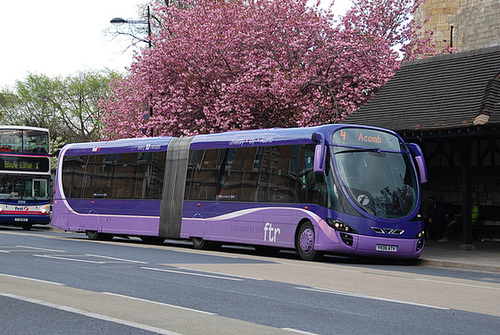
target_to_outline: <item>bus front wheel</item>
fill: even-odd
[[[296,248],[301,258],[308,261],[316,259],[318,254],[314,247],[315,241],[315,235],[314,228],[311,222],[308,221],[302,224],[296,237]]]

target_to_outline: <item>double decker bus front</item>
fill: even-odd
[[[32,224],[48,224],[50,221],[50,207],[49,203],[50,199],[49,195],[50,177],[46,176],[14,175],[2,175],[0,178],[0,223],[8,223],[30,228]]]
[[[333,135],[330,150],[335,179],[333,187],[337,192],[330,192],[336,201],[331,202],[337,204],[326,221],[336,230],[346,249],[355,249],[354,254],[372,256],[416,258],[421,254],[423,246],[423,223],[417,215],[420,204],[420,188],[411,154],[403,141],[393,133],[369,128],[348,127],[337,130]]]
[[[33,224],[48,224],[50,220],[50,154],[48,130],[43,128],[20,126],[0,126],[0,224],[7,224],[21,226],[25,229],[30,229]]]

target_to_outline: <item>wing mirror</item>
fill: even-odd
[[[426,164],[422,149],[416,144],[414,143],[410,143],[409,146],[410,151],[413,155],[418,167],[420,183],[422,184],[427,182],[428,181],[428,177]]]

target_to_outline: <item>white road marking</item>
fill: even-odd
[[[36,251],[57,252],[63,253],[67,251],[51,249],[41,248],[27,246],[23,246],[17,245],[19,246],[2,246],[3,250],[0,250],[0,252],[5,253],[9,253],[14,252],[18,253],[27,252],[25,253]]]
[[[146,325],[128,321],[95,313],[90,312],[79,309],[61,305],[43,301],[41,300],[25,297],[13,294],[5,293],[0,291],[0,295],[6,297],[15,299],[40,305],[56,309],[89,317],[105,321],[111,322],[152,332],[160,334],[169,335],[181,335],[181,334],[163,329]]]
[[[218,314],[214,313],[208,312],[189,308],[170,304],[139,298],[124,295],[108,292],[101,292],[104,294],[130,299],[143,302],[150,303],[163,306],[179,309],[189,311],[203,314],[208,315],[215,316]]]
[[[127,262],[143,264],[148,264],[148,262],[147,262],[132,260],[125,259],[112,257],[98,255],[90,254],[85,254],[85,256],[100,258],[104,258],[107,259],[120,261]]]
[[[65,286],[65,284],[60,283],[56,282],[48,281],[37,279],[26,277],[19,276],[6,274],[0,273],[1,276],[4,276],[19,279],[29,280],[38,282],[43,283],[55,285],[61,286]]]
[[[18,245],[17,247],[30,249],[37,250],[45,251],[50,252],[59,252],[63,253],[67,252],[65,250],[51,249],[41,248],[37,247],[25,246]]]
[[[313,333],[299,330],[291,328],[281,328],[282,330],[289,331],[301,334],[308,335],[318,335],[315,333]]]
[[[449,281],[435,280],[420,278],[412,278],[413,280],[424,281],[428,282],[444,284],[451,285],[455,285],[469,287],[484,289],[496,290],[500,290],[500,287],[493,287],[478,285],[474,285],[470,284],[453,282]]]
[[[94,261],[78,259],[74,258],[64,257],[59,256],[41,255],[35,254],[32,256],[38,257],[54,259],[61,260],[66,260],[71,261],[88,263],[99,264],[104,264],[107,262],[103,261]]]
[[[339,295],[360,298],[374,300],[403,304],[422,307],[437,309],[444,310],[450,310],[450,308],[436,306],[418,303],[398,300],[386,298],[382,298],[378,297],[354,293],[341,291],[318,288],[296,287],[296,289],[324,293]]]
[[[182,271],[165,269],[155,268],[145,267],[141,267],[141,269],[157,271],[162,272],[174,273],[179,274],[197,276],[211,278],[227,280],[238,281],[243,281],[243,279],[237,278],[233,278],[220,276],[210,275],[205,274],[188,272]]]
[[[102,264],[111,263],[111,261],[125,262],[132,263],[144,264],[148,264],[148,262],[138,261],[112,257],[97,255],[92,254],[78,255],[69,255],[63,256],[45,255],[35,254],[32,256],[47,258],[62,260],[67,260],[71,261],[89,263],[98,264]],[[77,257],[90,257],[106,259],[111,260],[109,261],[101,261],[81,259]]]
[[[195,271],[206,273],[214,274],[216,275],[233,277],[238,278],[253,280],[260,281],[266,280],[260,278],[250,277],[238,275],[229,274],[217,272],[207,271],[203,270],[186,268],[180,267],[175,267],[182,270]]]

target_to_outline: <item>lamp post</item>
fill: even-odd
[[[122,18],[114,18],[109,22],[115,26],[120,26],[126,23],[127,24],[133,24],[131,25],[140,24],[147,24],[148,32],[148,47],[150,48],[152,47],[151,34],[150,13],[150,7],[148,4],[147,9],[147,20],[126,20]],[[153,116],[153,109],[151,105],[149,107],[149,115],[147,114],[144,115],[144,119],[147,120]],[[143,130],[143,134],[146,134],[146,130],[144,128]],[[153,131],[151,128],[151,136],[153,135]]]
[[[151,7],[147,6],[147,20],[126,20],[122,18],[114,18],[109,22],[115,26],[120,26],[126,23],[127,24],[133,24],[131,25],[140,24],[147,24],[148,30],[148,47],[151,48],[152,44],[151,39],[151,35],[150,14],[150,8]]]

